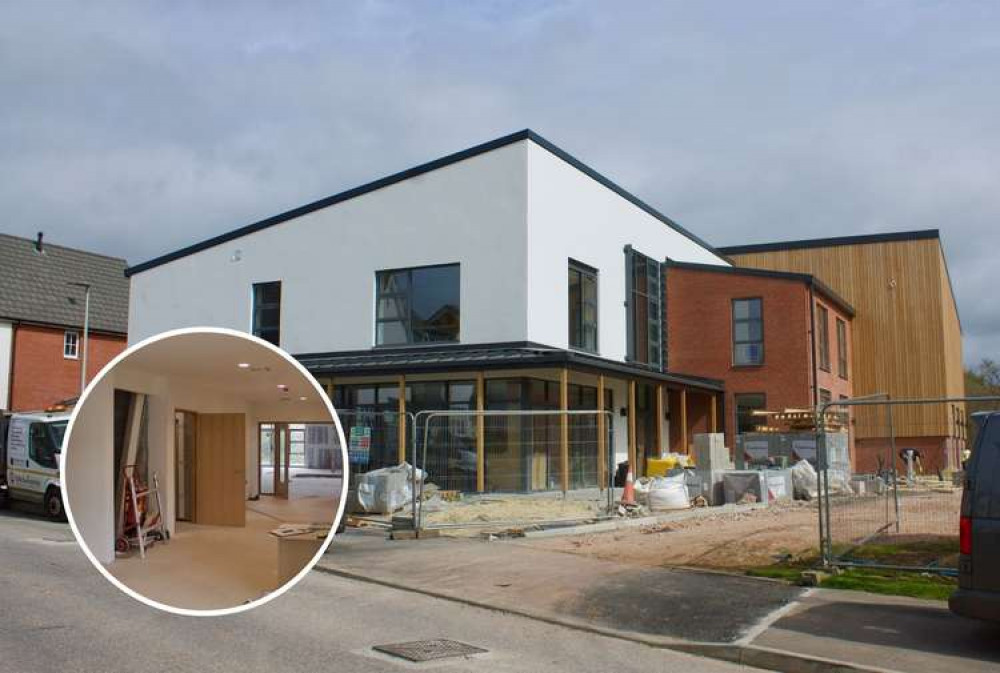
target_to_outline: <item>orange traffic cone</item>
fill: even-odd
[[[621,501],[621,506],[636,506],[637,504],[635,497],[635,490],[632,470],[628,470],[625,485]]]

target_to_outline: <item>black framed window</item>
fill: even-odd
[[[627,360],[643,364],[660,370],[662,361],[662,313],[661,308],[662,286],[661,264],[629,247],[626,247],[628,344]]]
[[[766,410],[766,395],[763,393],[739,393],[734,395],[738,434],[743,434],[756,431],[757,426],[761,424],[761,418],[753,412]]]
[[[376,273],[376,345],[402,345],[433,342],[458,342],[460,332],[460,264],[441,265],[381,271]]]
[[[762,298],[732,299],[733,347],[733,365],[738,366],[760,365],[764,363],[763,319],[762,308]]]
[[[568,296],[569,302],[569,347],[594,353],[598,353],[598,274],[597,270],[570,259],[568,272],[569,288]]]
[[[821,305],[817,305],[817,323],[818,337],[819,359],[819,367],[823,370],[829,372],[831,368],[829,331],[829,313],[827,308]]]
[[[848,379],[848,358],[846,328],[846,324],[844,320],[838,318],[836,321],[838,358],[838,373],[841,378]]]
[[[253,304],[252,331],[253,335],[271,343],[276,346],[280,346],[281,283],[280,281],[253,283]]]

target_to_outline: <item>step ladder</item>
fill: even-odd
[[[151,486],[146,485],[136,477],[136,465],[128,465],[123,468],[123,492],[115,548],[118,553],[126,553],[136,546],[140,552],[140,556],[144,561],[146,548],[158,541],[165,541],[169,539],[169,534],[165,527],[157,472],[153,473]],[[150,509],[151,504],[155,504],[155,512]]]

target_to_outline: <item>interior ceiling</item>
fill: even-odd
[[[131,354],[118,366],[127,371],[133,371],[180,380],[226,394],[237,395],[255,404],[270,404],[284,400],[315,417],[317,409],[325,409],[325,405],[308,378],[282,356],[248,339],[226,334],[204,332],[178,335],[154,342]],[[240,363],[250,364],[250,369],[240,368]],[[287,392],[279,388],[279,384],[287,387]]]

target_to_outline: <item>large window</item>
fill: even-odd
[[[450,264],[406,269],[379,271],[376,275],[377,290],[376,307],[376,345],[401,345],[434,342],[457,342],[459,338],[460,316],[460,273],[458,264]]]
[[[838,318],[836,321],[837,335],[838,361],[838,373],[841,378],[848,379],[848,358],[846,330],[846,325],[845,321]]]
[[[257,283],[253,284],[253,303],[252,334],[275,345],[280,346],[281,283],[279,280],[273,282]]]
[[[762,312],[762,298],[746,298],[732,300],[733,346],[733,365],[738,366],[760,365],[764,363],[763,321]]]
[[[758,425],[766,422],[761,417],[754,414],[755,411],[761,411],[766,410],[766,395],[763,393],[740,393],[734,395],[735,401],[737,424],[737,434],[743,434],[756,431]]]
[[[79,334],[75,331],[66,331],[64,334],[64,358],[71,359],[77,359],[79,355]]]
[[[568,276],[569,284],[569,347],[594,353],[598,352],[598,299],[597,270],[571,260],[569,264]]]
[[[819,360],[819,367],[823,370],[829,372],[831,368],[829,332],[829,313],[827,308],[817,304],[818,314],[817,324],[818,336]]]
[[[628,320],[628,360],[647,365],[652,368],[660,369],[662,361],[661,316],[661,264],[637,252],[629,246],[625,249],[628,287],[627,294]]]

